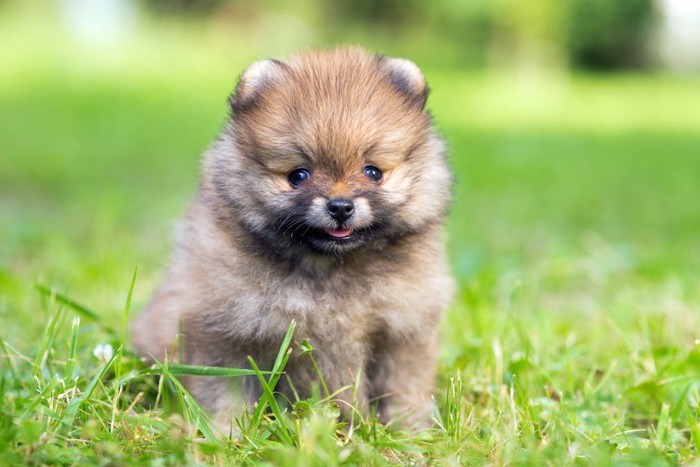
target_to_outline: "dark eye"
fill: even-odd
[[[382,178],[382,174],[381,170],[374,166],[369,165],[371,166],[367,166],[363,169],[363,173],[374,182],[379,182]]]
[[[310,174],[309,170],[302,168],[293,171],[288,174],[288,178],[289,182],[292,186],[297,187],[305,181],[309,179],[311,174]]]

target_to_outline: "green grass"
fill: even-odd
[[[0,57],[5,74],[0,79],[0,429],[0,463],[64,464],[149,463],[266,463],[286,465],[380,464],[384,463],[606,465],[697,463],[700,431],[700,208],[700,83],[689,79],[648,75],[545,77],[533,80],[451,70],[425,70],[432,87],[431,108],[448,143],[458,182],[449,229],[451,260],[461,288],[445,321],[436,398],[440,412],[436,428],[418,433],[393,432],[369,420],[355,419],[352,429],[338,427],[335,409],[319,397],[298,403],[286,414],[267,391],[272,416],[260,410],[243,422],[244,436],[232,442],[216,439],[205,416],[182,389],[175,375],[194,371],[166,364],[149,371],[132,353],[125,323],[148,300],[167,260],[173,221],[182,213],[197,184],[199,155],[218,131],[226,113],[225,96],[250,58],[216,45],[204,55],[200,44],[212,38],[204,32],[190,29],[171,44],[156,33],[131,55],[122,51],[89,62],[90,51],[54,43],[47,53],[31,44]],[[273,386],[285,355],[282,351],[278,367],[260,375]],[[110,344],[114,354],[92,354],[99,344]],[[303,336],[294,336],[290,344],[303,350]],[[0,38],[7,44],[9,29],[0,27]]]

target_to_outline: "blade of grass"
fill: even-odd
[[[673,423],[673,421],[670,415],[670,405],[666,403],[663,403],[656,428],[656,442],[658,450],[664,450],[666,446],[670,443],[671,430]]]
[[[612,376],[618,364],[617,360],[613,360],[609,366],[603,374],[599,379],[594,389],[585,398],[587,402],[594,400],[594,398],[605,386],[609,380]],[[589,385],[588,380],[585,385],[585,387]]]
[[[49,350],[52,346],[55,338],[58,323],[62,315],[64,308],[59,306],[54,314],[50,318],[44,332],[43,338],[42,338],[39,350],[36,355],[34,363],[34,371],[35,375],[40,376],[41,374],[41,369],[46,360]],[[49,298],[54,298],[53,296]]]
[[[168,364],[168,372],[173,375],[209,376],[229,377],[250,376],[257,375],[256,371],[249,369],[232,368],[222,367],[199,366],[179,364]],[[261,374],[273,374],[273,371],[262,371]],[[152,374],[163,374],[157,371]]]
[[[165,363],[156,362],[156,364],[162,372],[163,377],[171,384],[181,401],[183,406],[187,409],[186,416],[190,418],[189,422],[194,424],[197,428],[204,436],[209,441],[215,441],[217,437],[211,427],[213,423],[209,416],[199,405],[189,393],[181,382],[176,378],[174,374],[169,371],[169,365]]]
[[[289,348],[295,329],[296,323],[293,319],[283,339],[274,364],[272,370],[272,375],[267,383],[270,388],[274,390],[291,355],[292,349]],[[250,419],[250,427],[251,432],[256,431],[261,421],[268,404],[268,397],[266,393],[263,393],[260,400],[255,408],[252,416]]]
[[[273,390],[264,377],[253,360],[249,355],[248,362],[255,371],[263,391],[263,398],[266,398],[266,405],[269,405],[271,410],[275,416],[275,418],[280,429],[275,431],[278,434],[287,445],[292,445],[292,435],[291,430],[287,423],[283,413],[274,395]]]
[[[77,362],[76,356],[77,352],[77,346],[78,336],[80,324],[80,316],[73,317],[71,328],[70,341],[68,358],[67,359],[64,373],[64,377],[69,381],[73,380],[73,375]]]
[[[135,267],[127,295],[123,312],[122,317],[121,342],[125,342],[129,311],[130,311],[133,294],[138,271],[138,267]],[[115,371],[116,379],[120,379],[121,375],[123,351],[119,351],[118,354],[118,359]]]
[[[66,295],[59,292],[42,284],[35,284],[35,288],[42,294],[46,296],[53,297],[56,301],[69,307],[85,318],[92,321],[99,322],[100,320],[98,314],[73,300]]]
[[[20,381],[18,378],[15,367],[5,344],[4,338],[0,337],[0,350],[2,351],[5,362],[6,360],[7,367],[13,380],[13,382],[16,387],[20,387]]]
[[[43,295],[54,299],[56,302],[66,306],[74,311],[84,318],[98,325],[102,330],[106,332],[112,337],[117,338],[118,336],[115,330],[103,323],[100,318],[99,314],[74,300],[69,297],[65,294],[59,292],[42,284],[35,284],[35,288]]]
[[[696,382],[694,382],[685,386],[685,387],[678,397],[676,397],[676,401],[673,407],[672,407],[670,415],[671,419],[676,420],[680,417],[683,408],[687,406],[687,397],[691,389],[695,386]]]
[[[325,397],[329,397],[330,393],[329,389],[317,363],[313,355],[315,348],[309,343],[307,339],[303,339],[301,346],[301,355],[309,357],[314,368],[319,378],[325,393]]]
[[[127,325],[128,315],[130,311],[132,299],[138,272],[138,266],[136,266],[133,273],[125,304],[123,312],[122,329],[122,337],[124,337]]]
[[[291,341],[295,331],[296,324],[295,320],[292,320],[286,332],[279,349],[278,354],[274,363],[272,370],[274,374],[269,383],[273,388],[274,386],[281,376],[281,373],[289,358],[289,352],[288,352]]]
[[[33,400],[29,406],[27,406],[18,419],[21,420],[27,419],[32,412],[40,405],[45,402],[47,394],[52,393],[56,387],[62,383],[62,381],[54,378],[50,380],[46,386],[37,394],[35,395]]]
[[[168,373],[177,376],[203,376],[226,377],[254,376],[257,373],[251,369],[247,369],[220,367],[200,366],[177,364],[168,364]],[[116,382],[118,386],[122,386],[142,376],[149,375],[164,375],[163,371],[156,363],[154,366],[132,373],[117,380]],[[273,374],[273,371],[261,371],[261,373],[266,375]]]

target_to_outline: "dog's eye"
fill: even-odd
[[[363,173],[374,182],[379,182],[382,178],[382,174],[381,170],[374,166],[369,165],[371,166],[367,166],[363,169]]]
[[[288,174],[288,179],[290,184],[295,187],[299,186],[301,184],[310,178],[310,174],[309,170],[302,168],[293,171]]]

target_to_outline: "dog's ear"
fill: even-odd
[[[261,94],[267,89],[283,79],[287,65],[283,62],[273,59],[269,59],[252,63],[243,73],[239,79],[238,83],[234,92],[229,99],[229,103],[235,115],[257,105]]]
[[[423,74],[415,63],[409,60],[400,58],[380,57],[380,65],[382,69],[388,76],[395,88],[405,95],[409,100],[422,109],[425,105],[429,91]]]

